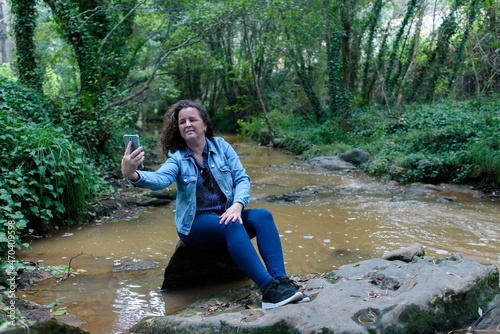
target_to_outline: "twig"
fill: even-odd
[[[470,332],[489,312],[495,308],[497,307],[495,306],[494,306],[481,315],[469,329]]]
[[[72,260],[80,256],[81,255],[88,255],[94,259],[96,260],[99,258],[94,257],[93,254],[90,254],[82,252],[81,253],[75,256],[71,257],[69,261],[68,266],[67,274],[56,282],[54,286],[58,284],[62,281],[68,279],[71,274],[71,264]]]
[[[99,54],[102,52],[103,48],[111,34],[117,29],[119,25],[123,23],[138,7],[145,3],[145,1],[142,2],[138,4],[128,12],[120,22],[113,27],[113,28],[102,41],[99,49],[97,53]]]

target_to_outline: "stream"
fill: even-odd
[[[251,207],[265,207],[273,213],[281,238],[288,275],[315,272],[327,272],[346,264],[378,257],[391,250],[407,246],[417,242],[425,246],[427,257],[447,257],[456,252],[467,258],[500,266],[500,202],[478,197],[476,193],[458,188],[445,194],[455,201],[441,202],[432,197],[400,198],[388,191],[382,191],[384,182],[361,172],[322,172],[279,167],[299,161],[280,149],[258,146],[253,142],[234,136],[224,136],[235,147],[252,181]],[[56,284],[56,278],[39,282],[29,291],[21,292],[23,298],[39,303],[51,303],[58,299],[69,314],[78,315],[85,323],[80,326],[92,333],[118,333],[128,329],[143,317],[169,314],[182,309],[197,299],[224,290],[250,284],[249,280],[176,291],[160,292],[164,269],[178,240],[174,222],[175,203],[147,209],[136,218],[121,221],[97,222],[73,229],[60,231],[51,238],[33,241],[32,249],[25,249],[19,252],[20,259],[44,263],[48,265],[67,265],[72,256],[85,253],[72,260],[72,267],[80,269],[80,274]],[[265,197],[294,191],[306,185],[326,185],[339,190],[332,194],[313,196],[298,203],[268,202]],[[158,268],[149,270],[112,272],[116,261],[148,260],[158,264]]]

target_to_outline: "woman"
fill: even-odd
[[[250,191],[250,180],[233,148],[221,138],[213,136],[213,128],[206,109],[200,104],[192,101],[182,100],[173,105],[168,111],[160,141],[163,151],[168,157],[166,162],[155,172],[136,171],[145,157],[141,147],[130,153],[130,142],[127,147],[121,165],[122,173],[133,186],[159,190],[167,187],[175,181],[177,186],[177,193],[175,221],[179,238],[187,245],[201,249],[213,249],[227,246],[232,258],[245,274],[255,282],[262,291],[262,308],[273,308],[293,302],[309,301],[286,276],[280,239],[271,214],[267,209],[244,209],[249,205]],[[265,264],[265,268],[251,241],[252,236],[256,236],[259,251]]]

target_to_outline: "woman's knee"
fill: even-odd
[[[245,233],[246,235],[246,230],[244,225],[243,225],[238,222],[231,222],[224,228],[226,229],[226,233],[232,234],[237,233]]]
[[[254,209],[250,209],[250,211],[249,218],[258,222],[263,222],[274,221],[272,213],[267,209],[263,208],[258,208]]]

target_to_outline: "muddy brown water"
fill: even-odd
[[[282,150],[259,146],[236,137],[227,137],[235,146],[252,180],[251,207],[265,207],[273,212],[280,234],[288,273],[328,272],[342,265],[381,256],[386,252],[418,242],[425,246],[427,256],[448,257],[453,252],[484,263],[500,264],[500,203],[484,198],[476,198],[475,193],[459,187],[445,194],[456,201],[442,203],[431,197],[401,197],[388,190],[383,182],[359,172],[316,172],[278,167],[299,161]],[[19,292],[24,298],[39,303],[50,303],[58,299],[68,313],[80,316],[85,323],[80,326],[94,333],[113,333],[127,330],[144,316],[169,314],[182,309],[197,299],[219,291],[249,284],[250,280],[177,291],[160,292],[164,269],[178,240],[174,224],[175,204],[146,210],[136,218],[123,221],[98,222],[74,229],[61,231],[52,238],[34,241],[32,248],[21,251],[19,257],[25,260],[40,261],[48,265],[67,265],[70,258],[82,252],[93,256],[83,254],[72,260],[72,268],[84,269],[81,273],[55,285],[56,279],[39,282],[29,291]],[[307,185],[327,185],[336,189],[333,193],[304,199],[299,203],[270,203],[262,199],[270,195],[281,194],[296,190]],[[112,272],[116,261],[149,260],[159,265],[155,270]]]

